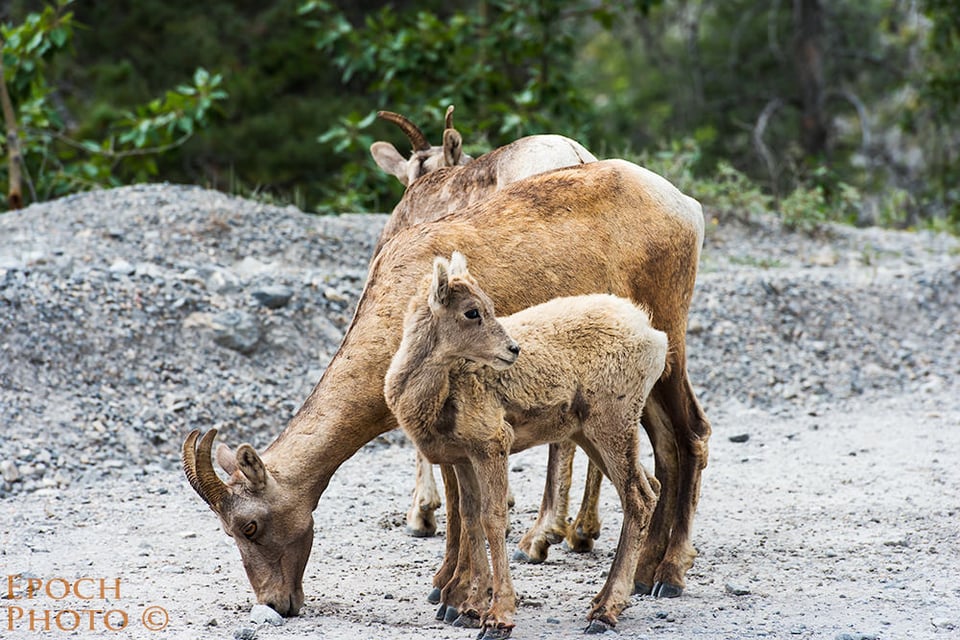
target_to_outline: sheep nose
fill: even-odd
[[[519,345],[515,343],[512,343],[508,348],[508,350],[512,353],[518,356],[521,350],[521,349]]]

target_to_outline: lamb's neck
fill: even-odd
[[[414,328],[408,327],[394,360],[387,375],[387,398],[402,428],[416,440],[416,432],[432,428],[436,423],[450,394],[450,372],[456,361],[437,352],[434,330],[421,326],[429,321],[425,321]]]

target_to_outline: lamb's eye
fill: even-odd
[[[476,309],[470,309],[463,314],[468,319],[476,319],[480,318],[480,312]]]
[[[242,532],[247,538],[252,538],[256,534],[257,530],[257,525],[255,521],[251,521],[243,527]]]

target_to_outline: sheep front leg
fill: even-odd
[[[509,637],[515,624],[516,596],[509,570],[505,540],[507,520],[508,469],[507,464],[508,449],[504,448],[492,455],[475,460],[470,472],[475,472],[474,480],[479,476],[478,487],[481,500],[481,520],[490,554],[492,573],[493,589],[489,607],[481,618],[484,629],[483,640],[500,640]]]
[[[446,536],[445,553],[441,566],[436,573],[433,579],[433,588],[427,598],[429,603],[438,604],[443,600],[441,591],[451,580],[455,573],[459,556],[461,533],[461,522],[459,504],[459,491],[454,468],[449,465],[440,465],[441,473],[444,485],[446,504]],[[442,611],[438,613],[438,618],[442,620],[446,607],[442,606]]]
[[[434,478],[432,464],[417,450],[416,459],[416,478],[412,504],[406,515],[406,530],[409,535],[416,537],[430,537],[436,533],[436,521],[435,512],[441,505],[440,497]]]
[[[513,556],[514,561],[535,564],[542,563],[547,558],[549,547],[562,541],[567,532],[567,516],[572,474],[572,468],[576,446],[572,441],[561,443],[549,445],[548,464],[544,491],[537,521],[521,539]]]
[[[474,470],[469,463],[455,465],[460,494],[460,508],[462,520],[461,558],[466,560],[470,568],[469,575],[461,575],[459,585],[461,589],[466,588],[465,597],[456,604],[461,614],[454,622],[454,626],[477,628],[481,626],[481,611],[486,610],[491,577],[486,552],[482,516],[481,490]]]

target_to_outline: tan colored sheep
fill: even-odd
[[[441,591],[443,604],[460,610],[459,624],[484,627],[484,638],[507,638],[514,625],[516,599],[509,572],[504,540],[507,522],[507,455],[531,446],[573,439],[585,451],[617,488],[624,514],[619,543],[606,583],[592,602],[589,631],[603,631],[616,624],[618,613],[628,605],[643,536],[657,500],[659,484],[639,463],[639,422],[647,395],[665,370],[667,335],[651,327],[647,313],[626,299],[600,294],[555,299],[498,320],[491,301],[467,270],[465,257],[455,251],[450,261],[437,257],[432,276],[412,299],[405,316],[403,338],[385,377],[384,398],[405,432],[431,462],[452,465],[459,491],[461,555],[454,576]],[[483,547],[489,545],[492,573]]]

